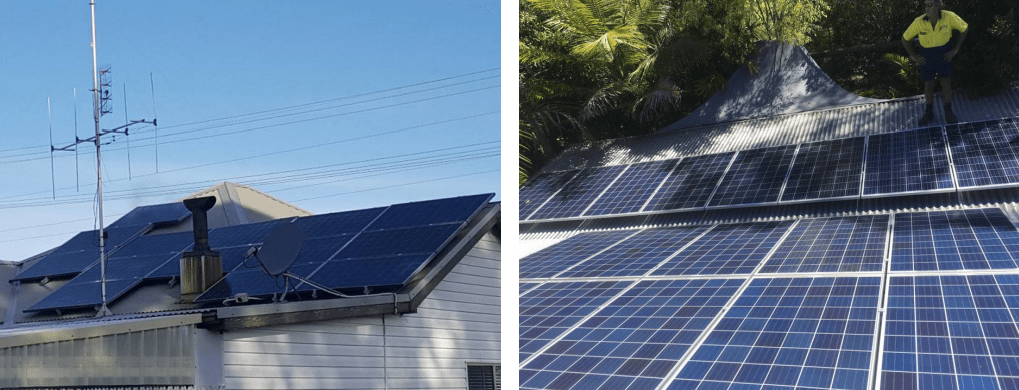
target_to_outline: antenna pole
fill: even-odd
[[[153,125],[155,128],[155,170],[157,174],[159,172],[158,167],[158,127],[154,121]],[[157,118],[156,109],[154,90],[154,85],[153,76],[150,71],[150,88],[152,95],[153,114],[153,118]]]
[[[125,128],[125,137],[127,145],[127,154],[129,177],[130,181],[132,177],[131,170],[130,147],[130,139],[128,135],[128,128]],[[124,102],[125,122],[129,123],[130,121],[128,117],[126,87],[126,83],[123,84]]]
[[[52,197],[55,201],[55,172],[53,154],[54,150],[52,132],[52,125],[51,106],[50,99],[48,96],[47,101],[47,109],[49,128],[49,137],[51,145],[51,175]]]
[[[100,126],[101,107],[99,83],[98,79],[96,34],[94,5],[96,0],[90,0],[91,18],[91,30],[92,40],[91,45],[93,57],[94,102],[95,141],[97,161],[97,190],[98,210],[101,274],[102,306],[97,314],[97,318],[112,314],[107,306],[106,283],[106,268],[105,235],[103,216],[103,191],[100,142],[101,133]]]
[[[74,130],[75,140],[77,141],[78,137],[77,121],[77,108],[76,87],[72,89],[73,94],[74,106]],[[76,176],[76,192],[80,192],[79,175],[80,177],[78,166],[79,168],[78,159],[78,153],[75,145],[75,154]]]

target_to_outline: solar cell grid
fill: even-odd
[[[836,272],[881,271],[887,234],[888,215],[872,216],[824,218],[800,220],[765,265],[761,268],[760,272],[769,273],[804,272]]]
[[[461,224],[448,224],[444,225],[438,225],[366,232],[362,233],[356,237],[333,258],[336,259],[389,256],[407,254],[435,253],[459,231]]]
[[[562,271],[624,239],[636,233],[637,230],[614,231],[581,233],[532,254],[521,259],[519,265],[519,274],[521,279],[550,277]]]
[[[715,154],[684,158],[656,192],[642,211],[677,210],[704,207],[710,196],[732,160],[735,152]]]
[[[707,226],[681,227],[647,229],[625,239],[603,252],[599,253],[557,276],[559,278],[598,277],[632,276],[645,274],[706,230]]]
[[[81,232],[31,267],[20,273],[14,280],[28,281],[42,279],[46,277],[55,278],[77,275],[89,266],[99,261],[100,254],[98,239],[98,230]],[[136,235],[139,231],[139,227],[129,227],[107,230],[106,250],[107,254],[115,254],[118,247]]]
[[[886,328],[880,380],[883,389],[1010,389],[1019,385],[1019,331],[1015,315],[1019,313],[1019,275],[979,276],[954,276],[890,277]]]
[[[718,225],[672,258],[667,260],[657,269],[651,275],[702,275],[725,274],[750,274],[778,242],[792,223],[788,221],[769,222]]]
[[[959,210],[896,214],[891,263],[892,271],[909,271],[993,269],[1019,268],[1016,257],[1019,252],[1019,232],[999,208]]]
[[[629,213],[640,211],[651,196],[676,167],[680,160],[672,160],[658,161],[633,164],[583,215],[599,215]]]
[[[341,221],[344,224],[356,224],[372,221],[366,230],[370,231],[388,229],[451,223],[462,223],[468,220],[492,198],[492,194],[478,195],[432,200],[392,205],[373,221],[369,218],[372,214],[368,210],[357,212],[368,215],[357,215],[357,219]]]
[[[754,279],[706,338],[669,386],[669,390],[745,389],[800,389],[867,389],[876,327],[881,278],[838,278]]]
[[[1015,117],[1000,120],[952,125],[947,127],[950,148],[960,188],[968,188],[1014,184],[1019,183],[1019,121]]]
[[[940,128],[932,127],[903,132],[882,134],[869,137],[864,188],[864,195],[869,195],[918,192],[931,192],[939,190],[951,190],[954,186],[945,142]]]
[[[333,260],[325,264],[309,277],[312,281],[334,289],[339,289],[402,285],[431,258],[432,254],[415,254],[409,255]],[[308,285],[303,285],[297,289],[303,291],[309,291],[315,289]]]
[[[639,282],[529,362],[520,369],[520,389],[617,389],[650,390],[657,388],[694,342],[741,286],[743,279],[663,280]]]
[[[59,309],[74,309],[93,308],[102,304],[101,293],[102,285],[98,282],[84,282],[73,284],[69,283],[45,297],[24,311],[31,312]],[[133,278],[133,280],[125,280],[107,281],[106,288],[108,301],[112,302],[141,281]]]
[[[791,169],[789,178],[782,196],[783,201],[822,199],[859,196],[860,189],[865,140],[863,136],[854,138],[808,143],[801,145]]]
[[[582,170],[571,181],[567,183],[528,219],[537,220],[573,217],[579,216],[605,191],[628,166],[624,165],[592,168]]]
[[[293,222],[302,229],[306,237],[310,239],[340,235],[357,233],[363,230],[374,220],[380,215],[385,208],[374,208],[362,210],[307,216],[298,218]]]
[[[519,300],[519,352],[520,362],[525,360],[599,308],[610,299],[624,290],[632,282],[610,281],[598,281],[596,282],[571,282],[545,283],[522,295]]]
[[[777,202],[779,198],[779,194],[788,172],[796,149],[796,144],[743,151],[738,153],[732,165],[721,181],[717,190],[708,203],[709,206],[719,206],[749,204],[759,204]]]
[[[519,198],[520,208],[520,219],[530,219],[529,216],[549,199],[553,194],[577,175],[580,170],[567,171],[547,173],[528,181],[526,185],[520,188]]]

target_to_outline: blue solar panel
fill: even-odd
[[[519,300],[519,351],[520,361],[525,360],[599,308],[603,304],[629,286],[631,282],[609,281],[598,281],[596,282],[579,282],[545,283],[521,296]]]
[[[336,259],[389,256],[407,254],[434,253],[441,249],[460,229],[460,224],[440,225],[387,230],[361,233],[341,251],[335,257]]]
[[[264,240],[280,220],[271,220],[266,222],[238,225],[211,229],[209,233],[209,244],[211,248],[218,250],[222,248],[260,246]]]
[[[591,207],[584,215],[598,215],[631,213],[640,211],[652,195],[675,168],[680,160],[664,160],[637,164],[633,164]]]
[[[661,267],[650,273],[654,275],[699,275],[722,274],[747,274],[752,272],[772,249],[791,224],[790,220],[770,222],[718,225],[680,252],[674,257],[664,262]]]
[[[705,231],[708,227],[683,227],[648,229],[640,232],[628,238],[557,276],[559,278],[584,277],[602,277],[643,275]]]
[[[182,221],[190,215],[190,211],[183,205],[183,202],[175,202],[166,204],[145,206],[137,207],[114,222],[107,227],[111,229],[115,228],[130,227],[144,227],[150,224],[173,223],[178,223]]]
[[[363,230],[385,210],[385,208],[374,208],[370,209],[316,215],[301,217],[296,219],[295,224],[302,229],[306,237],[310,239],[340,235],[357,233]]]
[[[1016,268],[1019,254],[1019,232],[999,208],[943,211],[896,214],[892,250],[891,271],[908,271],[980,269],[1005,269]]]
[[[615,166],[591,168],[583,170],[575,176],[573,180],[562,186],[560,191],[555,194],[528,219],[535,220],[575,217],[581,215],[599,196],[603,191],[613,183],[628,166],[620,165]]]
[[[755,279],[710,333],[668,388],[672,390],[701,390],[727,388],[784,389],[868,389],[877,317],[881,278],[869,278],[845,278]]]
[[[637,232],[636,230],[628,230],[620,231],[613,231],[581,233],[521,259],[519,266],[519,274],[521,279],[534,278],[543,278],[550,277],[607,248],[625,238]]]
[[[890,282],[886,326],[880,381],[883,389],[1014,389],[1019,383],[1019,330],[1016,319],[1019,308],[1019,275],[1001,275],[997,276],[951,276],[891,277]]]
[[[864,188],[864,195],[922,192],[934,192],[940,190],[951,190],[954,186],[945,142],[940,128],[932,127],[903,132],[875,135],[869,137]]]
[[[790,167],[796,147],[795,145],[782,146],[742,151],[736,156],[732,165],[721,181],[716,192],[711,198],[708,205],[713,206],[772,203],[778,201],[780,192]]]
[[[580,170],[572,170],[570,171],[555,172],[541,175],[531,180],[523,187],[519,191],[519,215],[521,220],[527,219],[531,214],[545,203],[560,188],[566,185]]]
[[[614,389],[655,390],[744,282],[740,279],[715,280],[663,280],[639,282],[564,337],[536,356],[520,369],[520,389]]]
[[[391,205],[365,230],[369,231],[419,226],[466,222],[492,199],[493,194],[476,195],[425,201]]]
[[[643,211],[677,210],[704,207],[734,156],[735,152],[728,153],[716,154],[684,158],[669,177],[665,180],[661,188],[655,192],[652,198],[645,207]]]
[[[24,311],[31,312],[59,309],[64,310],[94,308],[101,305],[101,282],[76,283],[69,283],[45,297]],[[112,301],[140,282],[139,280],[118,280],[107,282],[106,286],[108,301]]]
[[[355,235],[347,235],[314,239],[306,239],[302,245],[300,253],[293,264],[321,264],[327,261],[350,241]]]
[[[947,128],[950,148],[960,188],[968,188],[986,186],[995,186],[1019,183],[1019,120],[1012,118],[991,121],[953,125]]]
[[[793,163],[788,181],[783,192],[782,201],[788,201],[854,197],[860,194],[865,137],[853,138],[802,144]]]
[[[535,283],[520,283],[519,285],[519,289],[518,294],[522,295],[531,289],[541,284],[542,283],[533,282]]]
[[[762,268],[760,272],[771,273],[802,272],[836,272],[881,271],[887,234],[888,215],[872,216],[824,218],[800,220],[774,254]]]
[[[194,235],[190,232],[181,232],[179,233],[173,233],[153,235],[142,235],[127,243],[122,246],[113,254],[109,257],[128,257],[169,253],[173,254],[182,252],[194,243]]]
[[[100,254],[98,239],[98,230],[82,232],[77,235],[12,280],[19,281],[33,281],[45,278],[59,278],[76,275],[99,260]],[[139,230],[138,226],[107,230],[106,254],[114,254],[118,247],[136,235]]]
[[[309,277],[314,282],[336,289],[387,286],[399,286],[405,284],[416,272],[422,268],[431,257],[431,254],[406,255],[336,260],[329,261]],[[298,291],[309,291],[314,288],[304,284]]]

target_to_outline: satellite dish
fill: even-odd
[[[256,257],[269,275],[274,276],[278,276],[285,273],[297,258],[301,251],[303,243],[306,237],[302,229],[294,223],[278,223],[268,235],[260,249],[257,252]]]

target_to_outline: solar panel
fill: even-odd
[[[521,296],[519,300],[519,350],[520,362],[525,360],[599,308],[610,299],[623,291],[632,282],[612,281],[597,281],[595,282],[577,282],[545,283]]]
[[[462,223],[467,221],[490,201],[495,194],[476,195],[391,205],[381,215],[368,226],[368,231],[452,223]]]
[[[388,286],[399,286],[405,284],[431,258],[432,254],[415,254],[407,255],[335,260],[327,262],[310,277],[312,281],[337,290],[352,288]],[[311,291],[312,287],[305,285],[298,291]]]
[[[13,281],[33,281],[45,278],[59,278],[76,275],[99,260],[100,254],[98,239],[98,230],[79,233],[61,246],[31,267],[19,274]],[[140,229],[136,227],[107,229],[106,254],[114,254],[118,247],[138,233]]]
[[[550,277],[605,249],[621,240],[634,234],[638,230],[615,230],[617,231],[593,232],[581,233],[532,254],[521,259],[519,265],[519,274],[521,279]]]
[[[519,371],[521,389],[620,389],[655,390],[744,282],[740,279],[715,280],[669,280],[641,281],[586,320],[574,330],[526,363]]]
[[[881,278],[836,278],[754,279],[706,338],[669,386],[668,390],[744,389],[797,389],[867,389],[874,343]]]
[[[685,158],[681,161],[673,172],[663,183],[661,188],[657,190],[643,210],[644,211],[677,210],[704,207],[734,156],[736,152],[733,152]]]
[[[760,271],[766,273],[811,272],[838,272],[881,271],[887,234],[888,215],[808,219],[800,220],[787,237]]]
[[[575,217],[581,215],[598,197],[603,191],[613,183],[628,166],[624,165],[591,168],[580,171],[571,181],[567,183],[533,214],[528,219],[536,220]]]
[[[950,190],[954,187],[944,139],[940,128],[934,127],[907,131],[869,136],[864,189],[864,195],[895,194],[925,192],[935,192],[941,190]]]
[[[625,239],[607,250],[592,257],[555,277],[561,278],[632,276],[645,274],[706,230],[705,226],[697,227],[681,227],[650,229],[645,230]]]
[[[788,221],[717,225],[675,256],[665,261],[660,267],[653,271],[650,275],[700,275],[723,274],[747,274],[752,272],[777,243],[792,223]]]
[[[334,257],[337,259],[388,256],[406,254],[435,253],[459,231],[461,224],[440,225],[387,230],[361,233],[341,251]]]
[[[266,222],[238,225],[211,229],[209,232],[209,244],[211,248],[218,250],[222,248],[239,247],[248,247],[261,245],[265,238],[281,220],[271,220]]]
[[[353,234],[339,236],[319,238],[315,239],[306,239],[303,244],[300,252],[293,264],[321,264],[327,261],[342,248],[354,238]]]
[[[905,271],[995,269],[1019,268],[1016,256],[1019,256],[1019,232],[999,208],[942,211],[896,214],[891,261],[891,271]]]
[[[126,227],[144,227],[150,224],[175,223],[179,223],[190,215],[190,211],[184,206],[182,202],[174,202],[166,204],[143,206],[137,207],[114,222],[106,227],[112,229]]]
[[[861,180],[865,140],[864,136],[854,138],[807,143],[801,145],[791,169],[789,178],[782,195],[782,201],[790,201],[854,197],[860,194]]]
[[[676,167],[680,160],[655,161],[631,165],[629,169],[586,211],[584,215],[599,215],[631,213],[640,211],[651,196]]]
[[[982,276],[952,276],[890,277],[886,327],[881,365],[880,381],[883,389],[1014,389],[1019,383],[1019,331],[1015,317],[1019,304],[1019,275]]]
[[[715,193],[711,198],[708,205],[715,206],[761,204],[777,202],[783,184],[785,180],[796,149],[796,145],[789,145],[742,151],[738,153],[732,165],[721,181]]]
[[[306,216],[298,218],[293,222],[304,231],[306,237],[310,239],[340,235],[357,233],[365,229],[370,223],[381,215],[385,208],[373,208],[370,209]]]
[[[960,188],[970,188],[990,186],[999,186],[1019,183],[1019,121],[1013,118],[999,120],[951,125],[947,127],[947,131],[952,158]]]
[[[531,180],[519,190],[519,215],[521,220],[524,220],[540,207],[560,188],[566,185],[580,170],[572,170],[544,174],[536,177]]]
[[[101,305],[101,291],[102,287],[100,282],[67,284],[42,299],[24,311],[27,312],[34,312],[47,310],[62,309],[70,310],[75,309],[94,308]],[[108,301],[112,301],[140,282],[139,280],[118,280],[107,282],[106,287]]]
[[[172,253],[179,253],[183,251],[194,243],[194,235],[190,232],[181,232],[179,233],[173,233],[153,235],[141,235],[120,247],[111,257],[126,257]]]
[[[531,289],[541,284],[542,283],[536,282],[532,282],[530,283],[519,283],[519,288],[518,295],[522,295]]]

